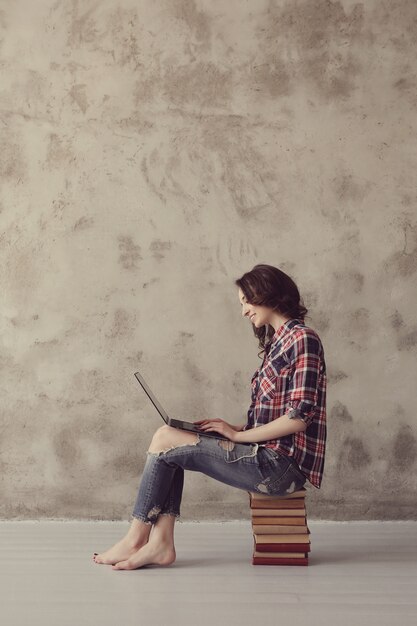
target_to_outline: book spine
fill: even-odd
[[[274,533],[267,533],[269,534],[253,532],[253,537],[258,538],[259,537],[260,541],[264,543],[270,541],[271,543],[276,542],[297,543],[310,541],[310,530],[307,525],[307,528],[305,532],[301,534]],[[288,541],[284,541],[286,537],[288,537]]]
[[[295,527],[293,526],[304,527],[307,525],[307,521],[305,517],[294,518],[290,517],[257,517],[252,517],[252,525],[267,525],[284,526],[288,526]]]
[[[280,526],[272,524],[273,525],[263,525],[253,524],[252,526],[254,534],[293,534],[295,535],[308,534],[307,526],[286,526],[284,525]]]
[[[252,500],[250,504],[251,509],[255,509],[260,508],[268,509],[270,508],[279,510],[292,509],[305,509],[305,499],[295,499],[279,501],[275,499],[271,498],[270,500]]]
[[[311,551],[311,547],[310,544],[293,544],[289,543],[285,544],[257,544],[255,541],[255,545],[254,549],[258,552],[288,552],[307,553]]]
[[[253,553],[253,557],[270,558],[308,558],[308,553],[281,552],[260,552],[255,550]]]
[[[308,558],[270,558],[258,557],[252,556],[252,565],[289,565],[308,566]]]
[[[284,510],[274,509],[265,509],[251,509],[251,513],[252,517],[265,516],[282,517],[287,516],[306,517],[306,508],[298,509],[288,509]]]

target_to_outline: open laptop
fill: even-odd
[[[157,400],[139,372],[136,372],[134,375],[158,412],[166,424],[172,427],[188,431],[197,433],[200,435],[213,437],[226,440],[227,438],[216,432],[204,432],[200,430],[198,426],[190,422],[170,418]]]

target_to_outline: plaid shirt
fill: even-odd
[[[322,344],[315,331],[305,326],[301,320],[291,319],[283,324],[276,332],[267,350],[262,364],[256,371],[252,379],[252,392],[251,405],[248,411],[248,421],[244,428],[246,430],[268,423],[286,414],[291,418],[301,418],[307,425],[307,430],[262,443],[266,447],[272,448],[278,452],[294,458],[302,472],[313,486],[320,488],[323,473],[326,438],[326,368]]]

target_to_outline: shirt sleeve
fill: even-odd
[[[297,334],[294,342],[289,349],[288,356],[293,372],[288,397],[286,412],[289,418],[295,418],[300,419],[305,422],[307,426],[312,422],[317,405],[322,357],[322,349],[320,340],[315,334],[308,331],[303,331]]]

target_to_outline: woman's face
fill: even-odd
[[[241,304],[242,308],[242,317],[248,317],[251,322],[256,328],[260,328],[267,324],[271,324],[271,318],[274,313],[273,309],[265,306],[252,304],[248,303],[241,289],[239,287],[238,294],[239,300]]]

